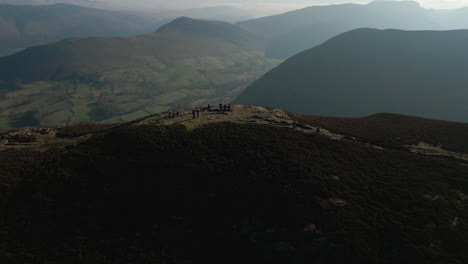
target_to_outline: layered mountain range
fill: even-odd
[[[69,38],[59,42],[31,48],[17,54],[0,59],[0,130],[30,125],[59,126],[91,122],[109,123],[126,121],[174,108],[232,101],[247,87],[286,58],[306,49],[312,48],[345,31],[360,27],[418,29],[445,29],[467,27],[465,9],[447,10],[426,10],[414,2],[377,1],[365,5],[349,4],[311,7],[283,14],[233,24],[182,17],[163,26],[154,33],[130,37],[106,37]],[[464,66],[463,33],[440,33],[441,41],[436,35],[426,38],[422,32],[410,32],[386,31],[372,35],[372,30],[363,30],[341,35],[314,49],[318,58],[298,59],[313,51],[299,54],[262,78],[239,98],[237,102],[258,105],[271,105],[303,113],[339,116],[364,116],[379,112],[393,112],[460,121],[464,121],[463,94],[464,78],[461,72]],[[87,15],[105,20],[109,15],[96,15],[106,11],[79,7],[79,13],[46,16],[47,12],[29,12],[27,23],[37,25],[35,18],[59,23],[52,19],[74,19],[82,23],[92,23],[97,31],[108,22],[97,23],[92,19],[83,19]],[[42,9],[60,8],[74,11],[77,7],[66,5],[38,6]],[[323,92],[325,103],[310,103],[311,95],[319,101]],[[111,19],[125,18],[126,23],[133,20],[121,13]],[[374,96],[389,97],[383,104]],[[129,27],[109,22],[121,30]],[[329,83],[323,78],[337,78]],[[343,54],[340,59],[334,52]],[[349,93],[352,100],[345,100]],[[362,101],[364,106],[356,110]],[[349,109],[350,104],[356,108]]]
[[[47,44],[71,37],[109,36],[133,36],[151,32],[155,30],[160,22],[153,18],[118,12],[64,4],[58,4],[43,6],[14,5],[0,4],[0,56],[10,55],[16,51],[33,46]]]
[[[360,28],[394,29],[413,30],[443,30],[468,28],[468,8],[448,10],[425,9],[416,2],[410,1],[374,1],[368,4],[343,4],[323,6],[314,6],[282,14],[245,21],[237,23],[241,27],[263,36],[266,40],[266,55],[286,59],[297,53],[321,44],[330,38],[344,32]]]

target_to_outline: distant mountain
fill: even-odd
[[[224,22],[199,20],[183,17],[161,27],[153,34],[142,35],[132,38],[98,38],[94,37],[82,38],[71,38],[52,44],[30,48],[20,53],[0,59],[0,80],[9,81],[44,81],[65,79],[73,75],[86,76],[93,73],[109,71],[115,68],[124,68],[148,64],[158,59],[181,59],[193,57],[214,56],[223,56],[244,51],[262,51],[262,45],[252,34],[231,24]]]
[[[194,8],[187,9],[181,10],[170,10],[163,12],[156,12],[157,17],[162,17],[171,18],[176,17],[185,16],[197,19],[216,20],[234,23],[237,22],[252,19],[257,17],[254,13],[247,10],[242,9],[229,6],[210,6],[212,7]]]
[[[50,43],[70,37],[105,36],[134,36],[140,34],[149,33],[155,30],[158,25],[158,21],[145,17],[117,12],[97,9],[65,4],[54,4],[52,5],[31,6],[25,5],[0,5],[0,56],[10,54],[16,50],[32,46]]]
[[[468,9],[446,10],[423,9],[417,2],[405,1],[375,1],[365,5],[353,4],[346,4],[323,6],[314,6],[278,15],[251,20],[238,23],[241,27],[257,34],[263,35],[267,41],[266,53],[270,57],[287,58],[297,53],[321,44],[332,37],[350,30],[361,28],[396,29],[413,30],[435,30],[468,28]]]
[[[465,263],[468,258],[468,230],[465,222],[468,217],[468,154],[464,153],[444,152],[439,149],[438,139],[467,147],[468,138],[460,133],[468,125],[392,115],[348,122],[343,125],[330,125],[317,136],[314,117],[302,116],[271,108],[235,105],[229,112],[202,111],[200,118],[193,119],[189,116],[169,118],[163,114],[128,123],[109,126],[83,125],[60,129],[29,129],[0,134],[0,229],[3,247],[0,256],[4,263],[41,263],[51,263],[60,258],[60,263],[106,263],[122,263],[123,258],[134,263],[219,263],[236,264],[241,263],[298,264],[319,263],[336,264],[423,263],[428,264]],[[367,138],[383,129],[385,137],[395,131],[401,135],[401,142],[390,139],[383,148]],[[431,138],[417,150],[407,138]],[[358,140],[347,134],[336,134],[343,127],[360,132]],[[439,127],[445,133],[433,132],[433,127]],[[367,120],[373,127],[365,126]],[[408,122],[411,130],[405,129]]]
[[[83,6],[94,7],[98,4],[103,2],[102,1],[90,0],[0,0],[0,4],[22,5],[45,5],[58,4],[58,3],[78,5]]]
[[[47,126],[60,126],[85,122],[115,122],[128,121],[176,107],[224,102],[232,100],[239,95],[242,90],[263,74],[280,62],[264,57],[262,43],[251,33],[225,22],[197,20],[184,17],[175,20],[161,28],[155,33],[129,38],[72,38],[51,44],[29,48],[11,56],[0,58],[0,108],[3,110],[0,115],[0,130],[31,124],[20,120],[31,120],[30,116],[40,124]]]
[[[468,30],[446,31],[411,31],[364,29],[359,29],[342,34],[319,46],[296,55],[262,77],[246,90],[236,101],[237,103],[277,107],[300,113],[318,115],[348,117],[360,117],[379,112],[389,112],[421,116],[445,120],[468,122],[468,105],[466,101],[468,97]]]

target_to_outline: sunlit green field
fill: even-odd
[[[155,58],[149,64],[126,68],[116,68],[110,71],[98,73],[98,77],[91,80],[85,78],[53,82],[39,82],[20,84],[16,89],[8,91],[0,84],[0,111],[0,131],[25,126],[43,126],[52,127],[94,122],[103,123],[126,122],[149,115],[179,108],[210,104],[226,103],[233,100],[250,84],[266,72],[279,64],[279,60],[265,58],[262,53],[246,52],[229,56],[189,58],[169,61]]]

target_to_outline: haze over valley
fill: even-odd
[[[435,30],[464,28],[468,26],[467,9],[441,10],[425,9],[415,2],[400,2],[376,1],[368,4],[345,4],[325,6],[314,6],[278,15],[239,22],[234,24],[185,17],[172,20],[168,18],[177,14],[167,10],[166,15],[130,14],[65,4],[27,6],[4,5],[0,12],[4,22],[0,27],[0,48],[6,53],[68,37],[74,37],[44,46],[33,47],[8,57],[0,58],[1,71],[0,75],[0,104],[3,110],[0,114],[0,130],[30,125],[60,126],[90,122],[122,122],[173,109],[223,101],[232,101],[243,92],[247,86],[287,58],[321,44],[327,40],[346,31],[362,27],[383,29],[390,28],[413,30]],[[231,7],[205,7],[196,9],[185,9],[185,14],[197,17],[222,17],[231,22],[235,21],[231,15],[242,17],[249,16]],[[282,97],[276,97],[274,92],[266,91],[260,98],[245,100],[245,94],[237,102],[283,106],[287,109],[310,113],[294,102],[294,107],[286,106]],[[386,111],[463,121],[463,109],[458,109],[458,114],[426,114],[425,110],[411,111],[407,105],[400,108],[376,108],[375,111]],[[372,114],[374,110],[352,112],[345,109],[346,114],[360,116]],[[324,115],[339,115],[338,109],[329,104],[331,111],[318,111]],[[407,63],[402,61],[390,67],[403,69]],[[298,89],[282,83],[284,90]],[[321,89],[319,85],[306,89]],[[397,89],[413,84],[408,82]],[[301,78],[294,77],[294,82],[299,82]],[[392,52],[381,47],[384,53]],[[337,96],[347,93],[337,91]],[[299,71],[295,69],[290,78]],[[272,102],[282,100],[281,104]],[[310,100],[302,96],[301,100]],[[322,105],[321,110],[328,109]]]
[[[74,38],[48,45],[30,48],[17,54],[0,59],[0,92],[1,90],[0,104],[4,110],[0,114],[0,129],[7,130],[15,126],[62,126],[90,122],[112,123],[129,121],[149,115],[179,108],[234,100],[244,88],[281,61],[264,56],[261,41],[255,36],[246,31],[226,22],[196,20],[186,17],[177,19],[162,27],[156,33],[130,38]]]

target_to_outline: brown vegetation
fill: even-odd
[[[120,125],[122,124],[81,124],[83,125],[78,125],[61,128],[57,129],[57,131],[56,136],[60,138],[71,138],[78,137],[109,129]]]
[[[405,151],[377,149],[349,141],[339,141],[293,130],[266,125],[239,125],[231,123],[216,123],[188,131],[182,126],[142,125],[118,128],[96,134],[86,142],[60,150],[50,150],[44,153],[21,151],[0,152],[0,181],[3,185],[0,233],[5,242],[0,251],[0,258],[6,263],[210,263],[389,263],[466,263],[468,259],[468,204],[465,198],[468,191],[468,168],[451,161],[420,156]],[[445,197],[431,200],[426,197]]]
[[[391,147],[407,145],[418,145],[421,141],[435,146],[439,146],[447,150],[458,152],[468,153],[468,124],[453,122],[428,119],[417,117],[393,114],[378,114],[363,118],[341,118],[316,116],[292,115],[302,121],[308,124],[325,128],[333,132],[357,138],[363,141],[373,143],[377,145]]]

